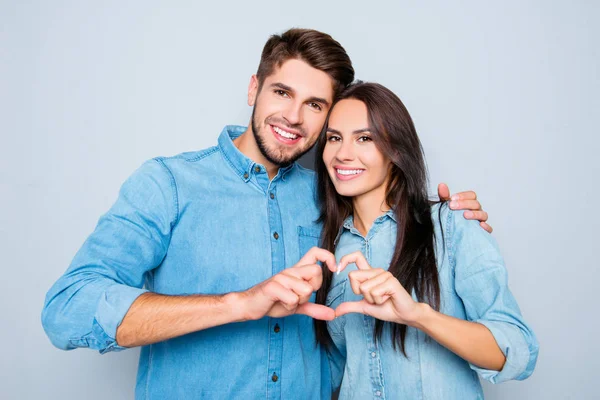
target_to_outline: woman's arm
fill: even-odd
[[[410,325],[423,331],[439,343],[467,361],[482,368],[498,371],[502,370],[506,360],[493,335],[487,327],[481,324],[452,317],[433,310],[427,303],[417,303],[418,316]]]
[[[361,253],[353,253],[343,258],[342,266],[354,261],[360,270],[349,272],[349,278],[351,287],[356,294],[363,295],[364,299],[360,301],[342,303],[336,310],[336,317],[353,312],[361,313],[372,316],[378,319],[411,326],[421,330],[430,336],[439,343],[469,362],[483,368],[500,371],[505,363],[505,357],[496,342],[491,332],[482,324],[458,319],[433,310],[428,304],[416,302],[408,293],[400,283],[390,272],[380,269],[374,269],[369,266]]]
[[[518,307],[506,284],[504,266],[491,263],[490,253],[476,254],[472,259],[472,264],[461,267],[456,272],[456,291],[464,303],[468,321],[454,318],[435,311],[426,304],[416,302],[393,275],[387,271],[370,267],[361,253],[357,252],[343,257],[340,263],[340,270],[350,263],[356,263],[358,270],[350,272],[349,279],[353,292],[364,296],[362,301],[342,303],[336,310],[336,317],[353,312],[362,313],[383,320],[415,327],[422,330],[438,342],[472,364],[484,378],[496,383],[511,379],[524,379],[532,373],[537,358],[538,344],[533,333],[523,321]],[[471,225],[488,237],[475,223]],[[459,255],[458,249],[454,247],[452,251]]]

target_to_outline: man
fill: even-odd
[[[251,77],[247,103],[254,107],[250,127],[226,127],[218,139],[218,146],[173,157],[149,160],[124,183],[116,203],[102,218],[65,273],[48,292],[42,317],[43,325],[53,344],[62,349],[88,347],[104,352],[142,345],[135,398],[224,398],[313,399],[330,397],[330,374],[326,354],[316,345],[312,318],[330,320],[335,316],[332,309],[310,302],[313,292],[321,286],[319,261],[335,265],[334,255],[317,248],[320,228],[315,222],[319,214],[314,201],[313,173],[293,162],[314,145],[336,94],[354,79],[352,64],[344,49],[330,36],[316,31],[293,29],[280,36],[272,36],[265,45],[257,74]],[[476,218],[487,219],[475,200]]]

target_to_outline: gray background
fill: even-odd
[[[359,78],[384,83],[403,99],[414,119],[425,148],[430,171],[432,194],[438,181],[448,182],[452,191],[475,189],[479,194],[507,262],[512,290],[539,338],[541,350],[536,371],[528,381],[484,386],[488,399],[597,399],[596,381],[599,364],[596,288],[600,275],[594,250],[597,240],[598,211],[591,199],[600,197],[597,185],[600,72],[598,1],[467,2],[338,2],[288,2],[112,1],[101,2],[0,0],[0,245],[2,250],[0,392],[1,399],[127,399],[133,396],[138,350],[102,355],[86,350],[63,352],[52,347],[41,328],[40,313],[46,291],[64,270],[102,213],[113,203],[123,180],[147,158],[212,146],[224,124],[246,124],[251,111],[246,105],[246,89],[268,35],[295,26],[316,28],[330,33],[344,45],[353,60]]]

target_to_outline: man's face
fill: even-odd
[[[303,61],[291,59],[285,62],[264,80],[261,90],[258,90],[258,82],[256,75],[252,77],[249,88],[248,101],[249,105],[254,106],[251,123],[255,141],[263,156],[274,165],[281,166],[288,165],[296,160],[309,150],[316,141],[320,133],[333,100],[333,80],[325,72],[315,69]]]

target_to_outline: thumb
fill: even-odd
[[[371,315],[367,311],[371,305],[364,300],[359,301],[351,302],[344,302],[339,305],[335,310],[335,316],[338,317],[350,313],[359,313],[367,315]]]
[[[438,186],[438,195],[441,201],[445,201],[450,200],[450,192],[448,186],[444,183],[440,183]]]
[[[315,319],[329,321],[333,320],[335,318],[335,314],[334,310],[329,307],[322,305],[308,302],[298,306],[295,312],[297,314],[301,314],[309,316]]]

